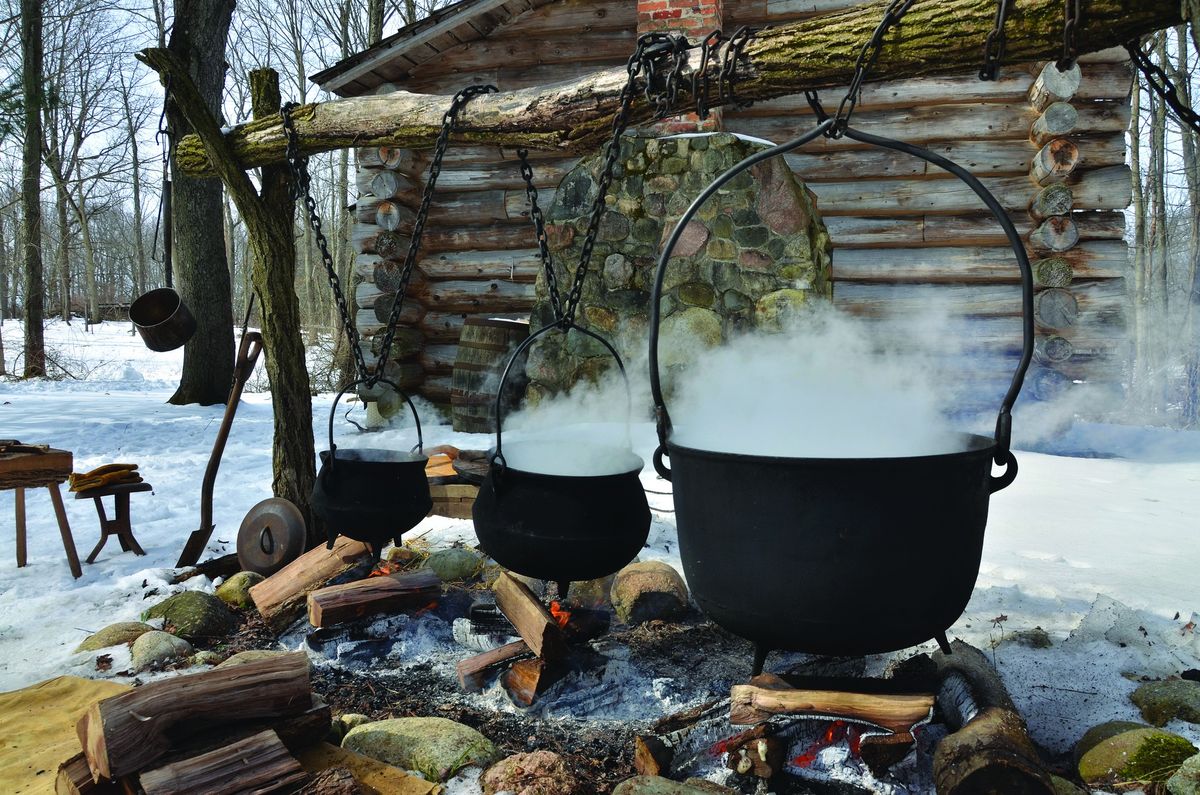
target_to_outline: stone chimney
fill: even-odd
[[[722,14],[723,0],[637,0],[638,35],[658,31],[666,31],[683,34],[695,43],[713,31],[722,27]],[[721,114],[719,109],[712,111],[707,119],[702,121],[693,113],[664,120],[655,126],[655,130],[662,134],[682,132],[717,131],[721,130]]]

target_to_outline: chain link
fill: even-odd
[[[1075,34],[1081,13],[1080,8],[1080,0],[1064,0],[1064,22],[1063,45],[1063,57],[1056,62],[1056,67],[1061,73],[1070,70],[1074,65],[1078,56]]]
[[[368,370],[362,350],[360,336],[352,316],[322,228],[315,199],[311,196],[307,157],[300,154],[292,113],[299,104],[287,102],[281,110],[282,124],[287,140],[287,158],[292,177],[291,192],[293,199],[302,200],[307,210],[308,221],[319,249],[340,318],[347,337],[360,379],[366,382],[367,389],[373,387],[383,378],[419,248],[445,151],[458,114],[469,101],[479,95],[497,92],[492,85],[472,85],[453,96],[450,108],[443,115],[442,126],[437,139],[421,201],[415,220],[399,283],[389,314],[374,371]]]
[[[1145,78],[1148,85],[1174,112],[1179,121],[1189,126],[1195,133],[1200,133],[1200,116],[1182,100],[1174,83],[1166,72],[1142,50],[1138,42],[1134,40],[1126,43],[1125,47],[1132,61]]]
[[[520,148],[517,152],[520,162],[520,171],[525,184],[527,200],[530,208],[530,215],[534,228],[543,270],[546,279],[547,289],[555,321],[562,321],[562,308],[555,270],[549,248],[544,217],[538,203],[538,192],[533,180],[533,172],[528,159],[528,149]]]
[[[979,72],[979,80],[990,81],[996,80],[1001,62],[1004,57],[1006,46],[1005,22],[1008,10],[1007,4],[1009,0],[997,0],[997,10],[993,30],[988,33],[983,48],[983,62]]]

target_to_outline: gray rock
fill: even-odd
[[[725,795],[737,795],[735,790],[709,782],[697,779],[690,779],[684,783],[656,776],[637,776],[619,783],[614,789],[611,795]]]
[[[250,588],[265,579],[263,575],[256,572],[242,571],[232,576],[216,589],[216,596],[229,606],[241,609],[247,609],[254,606],[249,593]]]
[[[1051,648],[1053,644],[1047,632],[1040,627],[1035,627],[1031,629],[1019,630],[1013,634],[1013,639],[1020,645],[1036,649]]]
[[[481,781],[484,795],[498,795],[505,792],[514,795],[573,795],[581,786],[560,756],[550,751],[539,750],[529,753],[519,753],[500,760],[483,774]]]
[[[1088,795],[1089,791],[1071,781],[1056,775],[1051,775],[1051,780],[1054,790],[1054,795]]]
[[[1137,784],[1163,783],[1172,776],[1185,760],[1198,752],[1185,738],[1157,728],[1141,728],[1127,731],[1105,739],[1083,754],[1078,765],[1079,777],[1092,788],[1105,787],[1118,783]]]
[[[139,622],[119,622],[103,628],[84,639],[75,650],[75,652],[93,651],[113,646],[132,643],[141,635],[154,630],[152,626]]]
[[[1200,753],[1185,760],[1176,773],[1169,778],[1166,783],[1167,792],[1171,795],[1200,795]]]
[[[152,630],[141,635],[132,644],[132,667],[136,670],[143,670],[149,667],[163,664],[171,660],[192,655],[192,646],[185,640],[169,633],[157,630]]]
[[[430,717],[407,717],[362,724],[350,730],[342,741],[342,747],[402,768],[419,771],[430,781],[444,781],[468,765],[488,766],[498,758],[497,750],[489,740],[474,729],[444,718]]]
[[[190,658],[189,663],[194,666],[215,666],[220,664],[224,659],[223,655],[217,652],[210,650],[204,650],[194,653]]]
[[[1146,683],[1140,686],[1131,696],[1133,703],[1138,706],[1144,718],[1154,726],[1163,726],[1171,719],[1178,719],[1192,723],[1200,723],[1200,682],[1185,680],[1169,680]]]
[[[634,624],[656,619],[670,620],[681,616],[686,609],[688,601],[687,588],[680,574],[668,564],[658,561],[648,561],[629,564],[616,574],[611,591],[611,601],[618,619],[625,623]]]
[[[226,605],[215,596],[200,591],[184,591],[161,602],[143,613],[142,619],[162,618],[165,622],[165,629],[188,640],[222,637],[232,632],[237,626],[236,618]]]
[[[481,571],[484,561],[483,556],[476,551],[462,547],[453,547],[445,549],[440,549],[431,553],[424,564],[430,569],[444,582],[455,582],[470,579]]]

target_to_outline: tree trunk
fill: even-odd
[[[385,9],[385,4],[384,0],[368,0],[367,6],[368,22],[368,44],[372,45],[379,42],[382,38],[383,25]]]
[[[233,374],[233,324],[230,281],[223,240],[215,231],[222,227],[222,189],[219,180],[198,179],[185,173],[173,158],[171,170],[173,265],[176,289],[197,320],[197,331],[185,347],[183,370],[179,387],[169,402],[178,405],[196,403],[206,406],[226,402]],[[184,61],[210,113],[219,118],[225,72],[224,52],[234,1],[202,2],[198,0],[175,0],[175,17],[168,48]],[[193,130],[175,102],[167,102],[168,129],[176,142]]]
[[[0,213],[0,376],[7,374],[3,341],[3,322],[7,311],[9,264],[7,248],[4,243],[4,216]]]
[[[1166,154],[1167,104],[1156,97],[1153,108],[1151,143],[1154,165],[1151,186],[1153,197],[1151,256],[1153,283],[1150,290],[1151,303],[1150,330],[1154,354],[1152,361],[1153,408],[1156,413],[1164,413],[1167,401],[1167,373],[1173,346],[1168,331],[1170,257],[1168,247],[1167,209],[1165,186],[1167,177]],[[1156,35],[1154,54],[1161,67],[1170,68],[1170,63],[1166,54],[1165,33]]]
[[[475,98],[462,112],[456,141],[513,144],[571,152],[590,151],[608,136],[612,115],[627,77],[625,68],[615,68],[569,82]],[[761,31],[745,46],[746,64],[738,69],[737,96],[743,100],[763,100],[811,89],[839,88],[849,82],[858,53],[878,25],[887,2],[879,1],[842,12],[784,24]],[[391,145],[408,148],[429,148],[440,129],[449,98],[397,92],[302,106],[294,115],[301,151],[306,154],[354,146]],[[944,0],[938,3],[912,5],[899,29],[888,34],[872,75],[895,79],[978,69],[980,43],[994,27],[994,6],[974,0]],[[1075,37],[1081,53],[1112,47],[1147,32],[1179,23],[1179,4],[1173,0],[1155,0],[1136,4],[1122,0],[1092,0]],[[1062,49],[1062,4],[1056,0],[1028,0],[1018,20],[1010,19],[1006,55],[1011,62],[1056,59]],[[238,126],[227,136],[243,169],[281,160],[285,153],[285,140],[278,121],[265,119]],[[176,155],[188,173],[206,173],[210,168],[199,140],[189,138],[180,142]],[[640,92],[630,115],[634,125],[651,118],[651,108]],[[693,96],[681,89],[673,108],[681,111],[695,106]],[[839,97],[832,92],[824,98],[830,105]],[[709,63],[710,77],[719,65]]]
[[[1188,226],[1187,265],[1183,281],[1184,287],[1185,315],[1181,339],[1187,341],[1184,353],[1185,381],[1182,405],[1182,421],[1185,427],[1196,428],[1200,423],[1200,342],[1197,338],[1200,333],[1200,282],[1198,278],[1200,251],[1200,159],[1197,152],[1197,135],[1186,125],[1180,124],[1180,133],[1183,143],[1183,159],[1189,199],[1187,218]],[[1189,82],[1188,47],[1185,26],[1178,26],[1175,30],[1178,62],[1173,77],[1181,98],[1187,105],[1191,106],[1191,92]]]
[[[87,214],[86,201],[82,185],[79,185],[77,199],[73,204],[80,224],[81,242],[83,247],[85,270],[84,276],[86,300],[86,318],[87,324],[100,322],[98,307],[95,248],[93,242],[90,223]]]
[[[134,297],[143,293],[147,290],[147,264],[143,232],[143,219],[141,203],[141,164],[134,120],[129,100],[128,88],[123,93],[123,104],[126,120],[126,129],[131,149],[131,172],[134,258],[131,270],[131,278]]]
[[[70,310],[70,289],[71,285],[69,248],[70,232],[67,210],[68,196],[65,180],[64,164],[59,146],[58,130],[56,124],[50,122],[47,126],[48,139],[45,160],[54,182],[56,200],[55,209],[58,232],[58,243],[56,249],[56,273],[60,304],[59,309],[62,320],[69,324],[71,319]]]
[[[1132,198],[1132,209],[1134,221],[1133,250],[1134,356],[1133,388],[1130,396],[1136,405],[1143,405],[1149,370],[1149,360],[1147,314],[1148,310],[1147,289],[1148,254],[1146,244],[1146,219],[1145,196],[1143,185],[1141,146],[1141,79],[1139,75],[1135,82],[1131,97],[1131,117],[1129,134]]]

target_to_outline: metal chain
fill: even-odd
[[[533,172],[528,160],[528,149],[520,148],[517,152],[520,162],[521,175],[525,183],[527,199],[530,209],[530,215],[534,228],[543,270],[546,279],[547,289],[555,321],[562,321],[562,309],[556,276],[549,248],[544,218],[538,202],[538,191],[533,182]]]
[[[1191,127],[1193,131],[1200,133],[1200,114],[1183,102],[1174,83],[1166,72],[1142,50],[1138,42],[1134,40],[1126,43],[1125,47],[1132,61],[1145,78],[1149,87],[1169,106],[1181,122]]]
[[[477,96],[498,92],[494,85],[471,85],[455,94],[450,107],[443,116],[442,127],[436,142],[419,208],[415,218],[408,251],[406,255],[400,280],[389,315],[375,372],[368,380],[368,386],[373,386],[383,375],[400,317],[403,303],[419,251],[424,228],[427,220],[447,144],[458,114],[469,101]]]
[[[458,113],[475,96],[497,91],[493,85],[467,87],[455,95],[449,108],[443,116],[442,127],[437,140],[422,198],[416,217],[398,288],[392,304],[374,371],[369,371],[362,352],[360,336],[350,312],[321,224],[315,200],[310,193],[310,179],[307,168],[308,158],[300,154],[298,139],[291,113],[299,104],[287,102],[281,110],[282,123],[287,139],[287,157],[292,177],[292,195],[294,199],[302,199],[307,209],[308,221],[317,244],[360,378],[370,388],[383,378],[411,275],[416,259],[448,140]]]
[[[983,48],[983,62],[979,72],[979,79],[985,81],[992,81],[996,80],[1001,62],[1004,57],[1006,46],[1006,35],[1004,30],[1008,8],[1008,0],[997,0],[997,10],[993,30],[988,33]]]
[[[1063,56],[1056,63],[1057,71],[1064,72],[1070,70],[1074,65],[1078,56],[1075,34],[1081,14],[1080,5],[1080,0],[1064,0],[1064,22],[1063,45]]]
[[[355,363],[359,379],[368,378],[368,372],[361,348],[359,334],[348,309],[347,302],[323,231],[315,200],[310,193],[310,178],[307,167],[308,158],[300,153],[298,136],[295,130],[292,113],[299,103],[290,102],[283,105],[280,112],[287,143],[286,155],[291,177],[290,193],[292,199],[302,201],[307,211],[308,222],[316,240],[344,329]]]
[[[854,74],[847,92],[842,99],[834,116],[835,122],[826,133],[826,137],[835,138],[842,137],[861,95],[861,89],[866,77],[878,59],[887,32],[900,21],[916,0],[892,0],[885,11],[883,18],[868,41],[864,45],[856,61]],[[818,119],[823,121],[829,117],[820,103],[818,92],[810,90],[805,92],[806,97]]]

